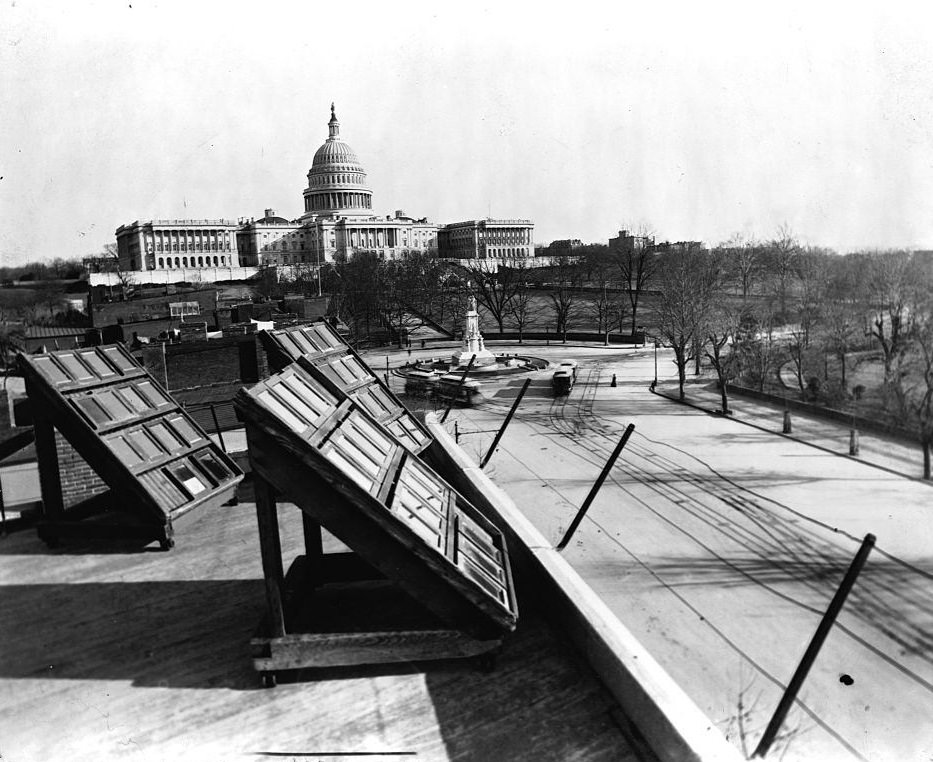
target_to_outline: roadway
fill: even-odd
[[[581,362],[577,384],[568,398],[555,400],[549,392],[548,372],[532,374],[533,384],[486,471],[557,545],[628,422],[636,431],[564,554],[568,560],[711,719],[743,750],[750,754],[866,532],[877,535],[877,545],[812,670],[769,757],[791,760],[930,760],[933,749],[933,529],[930,522],[931,486],[794,440],[770,431],[680,405],[647,390],[654,373],[654,351],[595,347],[526,347],[522,351],[554,360],[569,356]],[[459,431],[461,446],[479,462],[523,381],[516,377],[485,383],[486,403],[454,412],[446,423]],[[772,421],[754,402],[735,400],[736,409]],[[658,364],[665,383],[674,371],[664,351]]]

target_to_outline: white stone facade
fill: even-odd
[[[443,258],[456,259],[477,259],[502,260],[531,259],[534,255],[533,221],[521,219],[497,219],[487,218],[443,225],[438,229],[438,255]]]

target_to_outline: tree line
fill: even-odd
[[[736,236],[710,248],[696,242],[653,244],[653,237],[642,231],[634,245],[590,245],[543,268],[520,261],[495,267],[480,259],[464,267],[416,252],[401,260],[382,261],[374,252],[323,267],[321,288],[332,296],[334,309],[360,339],[390,335],[401,344],[403,333],[430,321],[455,329],[471,294],[500,333],[510,329],[521,335],[544,318],[557,334],[584,327],[601,333],[644,330],[673,351],[681,397],[689,371],[699,374],[701,365],[711,368],[719,382],[723,411],[729,412],[728,384],[738,384],[849,411],[912,431],[924,449],[924,473],[929,477],[933,427],[933,255],[892,249],[843,254],[803,244],[788,226],[782,226],[771,239],[762,241]],[[877,383],[851,381],[876,368]],[[306,279],[309,288],[316,288],[316,275]]]
[[[865,251],[840,256],[824,249],[803,245],[784,227],[775,239],[764,244],[736,237],[708,250],[699,246],[660,255],[654,281],[658,295],[656,330],[662,343],[673,350],[681,399],[691,363],[697,373],[703,360],[716,372],[724,413],[729,412],[728,385],[735,382],[763,391],[773,391],[860,414],[912,431],[922,447],[925,478],[930,478],[933,437],[933,257],[930,253],[895,250]],[[852,373],[867,368],[877,370],[877,383],[851,383]]]

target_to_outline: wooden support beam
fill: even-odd
[[[294,669],[393,663],[478,656],[495,650],[501,646],[501,639],[475,640],[455,630],[425,630],[348,633],[297,633],[265,641],[269,656],[254,656],[253,664],[256,671],[269,672]],[[265,639],[257,638],[252,641],[254,649]]]
[[[64,506],[57,450],[55,440],[55,429],[50,420],[36,417],[34,421],[35,439],[35,447],[37,456],[44,517],[49,520],[61,519],[64,514]]]
[[[275,494],[273,486],[256,472],[254,478],[257,514],[263,570],[267,595],[269,634],[273,637],[284,637],[285,631],[284,608],[283,604],[284,578],[280,537],[278,525]]]

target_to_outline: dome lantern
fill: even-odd
[[[331,117],[328,124],[329,130],[329,135],[328,140],[331,141],[339,139],[339,122],[335,114],[335,106],[332,101],[331,108]]]

